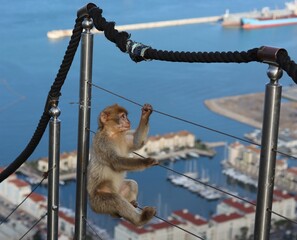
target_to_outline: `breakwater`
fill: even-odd
[[[208,23],[215,22],[222,20],[222,16],[211,16],[207,17],[194,18],[174,20],[162,21],[143,23],[130,24],[124,25],[116,26],[117,31],[125,31],[138,30],[154,28],[168,27],[185,25],[194,24]],[[54,30],[47,32],[47,37],[50,39],[58,39],[71,36],[72,32],[72,30]],[[96,34],[101,33],[95,29],[93,29],[92,33]]]

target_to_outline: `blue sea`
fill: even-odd
[[[20,1],[12,0],[1,4],[0,59],[0,131],[1,135],[0,158],[0,165],[5,166],[14,160],[27,144],[35,129],[42,113],[47,94],[56,75],[68,44],[69,38],[53,41],[48,39],[46,33],[51,30],[73,28],[77,10],[89,2],[74,0],[45,0],[41,1],[33,0]],[[140,103],[151,103],[155,109],[242,138],[244,133],[251,131],[253,128],[213,113],[205,107],[204,100],[219,97],[257,92],[263,92],[268,81],[266,73],[267,65],[258,63],[234,64],[175,63],[156,61],[142,62],[137,64],[131,61],[128,55],[123,53],[101,34],[96,34],[94,40],[93,83]],[[211,23],[131,31],[131,39],[162,50],[187,51],[244,51],[264,45],[285,48],[293,60],[297,60],[297,25],[248,31],[222,28],[219,23]],[[103,9],[103,16],[109,21],[115,21],[117,25],[208,16],[222,15],[228,8],[231,13],[260,9],[266,6],[273,8],[283,8],[285,1],[279,0],[268,1],[260,0],[211,0],[207,1],[195,0],[180,1],[176,0],[138,0],[104,1],[94,3]],[[195,195],[184,189],[173,186],[166,179],[168,172],[158,166],[145,171],[129,174],[129,177],[136,179],[140,186],[139,201],[140,205],[153,205],[159,208],[158,214],[165,217],[173,211],[185,208],[207,218],[214,213],[217,201],[210,202]],[[61,152],[75,150],[77,145],[78,105],[79,85],[80,48],[62,90],[60,101],[62,127],[61,134]],[[201,141],[223,141],[232,142],[237,140],[214,132],[154,113],[151,118],[150,134],[153,135],[186,130],[193,132]],[[224,148],[217,148],[217,154],[213,159],[203,158],[189,160],[197,161],[199,174],[204,170],[209,174],[212,184],[237,192],[243,197],[256,198],[256,192],[252,189],[229,181],[221,172],[221,162],[225,156]],[[139,107],[93,87],[92,97],[91,130],[96,131],[96,118],[101,109],[116,102],[128,108],[132,125],[136,127],[140,113]],[[70,182],[60,188],[60,197],[61,205],[74,209],[75,203],[75,182]],[[109,231],[111,235],[114,222],[111,218],[99,216],[89,211],[89,219]],[[46,156],[48,151],[48,134],[46,133],[30,160]],[[186,161],[178,161],[171,167],[182,172],[186,170]],[[292,80],[285,73],[280,82],[283,86],[292,85]],[[46,194],[47,188],[38,188],[39,192]]]

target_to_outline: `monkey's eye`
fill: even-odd
[[[123,119],[126,119],[127,118],[126,114],[122,114],[120,117]]]

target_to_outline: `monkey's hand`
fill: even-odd
[[[149,167],[154,166],[159,164],[158,161],[153,158],[145,158],[144,161],[146,166]]]
[[[151,114],[153,110],[152,106],[149,104],[144,104],[142,108],[141,118],[145,120],[148,120],[150,115],[151,115]]]

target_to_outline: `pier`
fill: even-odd
[[[177,159],[184,158],[184,159],[189,158],[188,156],[192,157],[191,156],[191,153],[194,158],[195,154],[198,158],[200,156],[213,157],[216,153],[215,151],[205,150],[193,148],[189,148],[184,150],[168,152],[168,153],[163,152],[163,154],[158,154],[157,156],[153,156],[157,161],[161,161]]]
[[[143,23],[130,24],[124,25],[116,26],[117,31],[125,31],[138,30],[155,28],[168,27],[185,25],[194,24],[208,23],[215,22],[222,20],[222,16],[211,16],[207,17],[194,18],[174,20],[162,21]],[[47,37],[50,39],[58,39],[66,37],[70,37],[72,33],[72,30],[55,30],[47,32]],[[97,34],[102,32],[96,31],[98,30],[93,30],[93,34]]]

